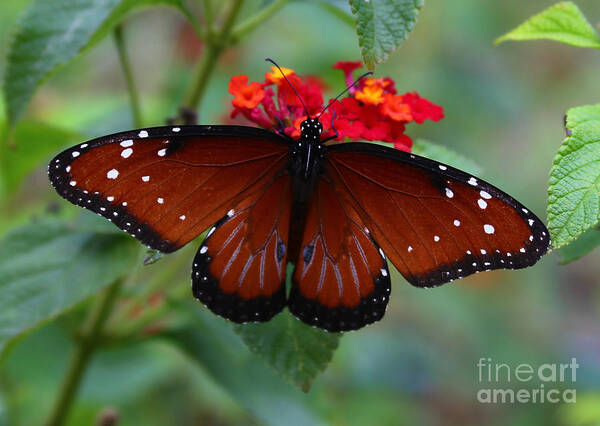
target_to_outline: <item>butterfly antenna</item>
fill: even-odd
[[[328,103],[321,111],[316,117],[320,117],[331,105],[352,88],[357,85],[360,81],[361,80],[367,76],[373,74],[373,72],[371,71],[367,71],[356,79],[353,83],[346,88],[337,96]]]
[[[301,103],[303,107],[307,117],[311,117],[306,106],[302,98],[296,89],[287,78],[285,74],[281,68],[274,60],[270,58],[266,58],[265,61],[271,62],[279,71],[283,77],[292,89]]]

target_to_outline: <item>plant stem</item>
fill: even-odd
[[[123,28],[121,24],[116,26],[114,33],[114,37],[123,73],[125,78],[128,91],[132,116],[135,127],[139,128],[143,126],[138,94],[133,76],[129,59],[126,50],[123,34]]]
[[[118,294],[123,283],[123,279],[118,279],[112,284],[98,297],[89,313],[81,331],[81,337],[75,352],[68,367],[68,369],[52,412],[46,424],[48,426],[58,426],[64,423],[69,411],[86,368],[90,360],[103,327],[113,307]]]
[[[289,2],[289,0],[276,0],[270,4],[270,5],[243,22],[235,26],[232,32],[231,39],[235,42],[253,30],[280,10],[283,6]]]
[[[203,1],[204,9],[204,21],[206,28],[206,34],[209,36],[206,38],[210,39],[212,37],[213,33],[213,15],[212,0],[205,0]]]
[[[222,53],[229,43],[230,33],[233,25],[243,3],[243,0],[233,0],[230,8],[221,28],[216,34],[210,35],[206,38],[206,50],[199,68],[194,79],[194,83],[183,104],[184,108],[196,110],[206,90],[207,84]],[[205,24],[212,29],[212,23]]]

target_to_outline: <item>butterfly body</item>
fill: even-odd
[[[98,213],[151,248],[166,252],[175,251],[209,229],[194,259],[192,270],[192,293],[212,311],[235,322],[267,321],[286,307],[305,323],[331,331],[353,330],[383,318],[391,290],[388,259],[412,285],[430,288],[479,271],[503,268],[515,269],[533,265],[546,251],[550,240],[546,228],[536,216],[507,194],[476,177],[446,165],[407,153],[367,143],[324,144],[321,125],[315,118],[304,122],[299,140],[294,140],[263,129],[240,126],[192,126],[148,128],[106,136],[73,147],[57,155],[49,164],[49,177],[58,194],[75,204]],[[286,292],[286,265],[294,265],[291,288]]]

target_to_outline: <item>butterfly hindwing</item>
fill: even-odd
[[[192,286],[194,295],[215,313],[238,323],[262,321],[267,321],[283,309],[286,303],[285,279],[286,271],[288,236],[292,201],[290,177],[283,161],[274,176],[266,176],[251,190],[245,192],[241,198],[214,227],[210,229],[194,260],[192,275]]]
[[[305,323],[332,331],[344,331],[358,329],[365,325],[379,320],[383,317],[390,295],[390,279],[385,256],[371,237],[351,200],[342,193],[338,193],[332,182],[327,175],[322,175],[314,190],[312,198],[308,206],[301,247],[293,275],[289,304],[290,311]]]
[[[56,156],[49,164],[49,177],[58,194],[75,204],[91,210],[103,216],[150,247],[165,252],[177,250],[224,216],[237,196],[256,183],[287,156],[288,148],[286,141],[272,132],[254,128],[237,126],[183,126],[179,127],[159,127],[120,133],[96,139],[69,149]]]
[[[510,196],[480,179],[448,166],[412,154],[364,143],[349,143],[330,147],[326,166],[336,186],[345,188],[360,208],[359,212],[376,241],[383,249],[390,260],[411,284],[421,287],[436,286],[480,271],[503,268],[516,269],[532,265],[545,253],[549,244],[548,230],[536,216]]]

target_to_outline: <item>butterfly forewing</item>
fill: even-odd
[[[197,236],[225,215],[240,194],[251,187],[285,158],[288,151],[287,142],[273,133],[258,129],[233,126],[183,126],[153,128],[117,134],[93,140],[64,151],[52,160],[49,166],[50,180],[60,195],[74,203],[102,215],[152,248],[167,252],[176,250]]]
[[[486,182],[448,166],[414,155],[369,144],[351,143],[331,147],[328,154],[327,167],[336,186],[345,188],[360,207],[359,211],[372,235],[404,277],[414,285],[424,287],[434,286],[481,271],[502,268],[520,268],[532,265],[546,252],[549,242],[547,230],[538,218],[514,199]]]

